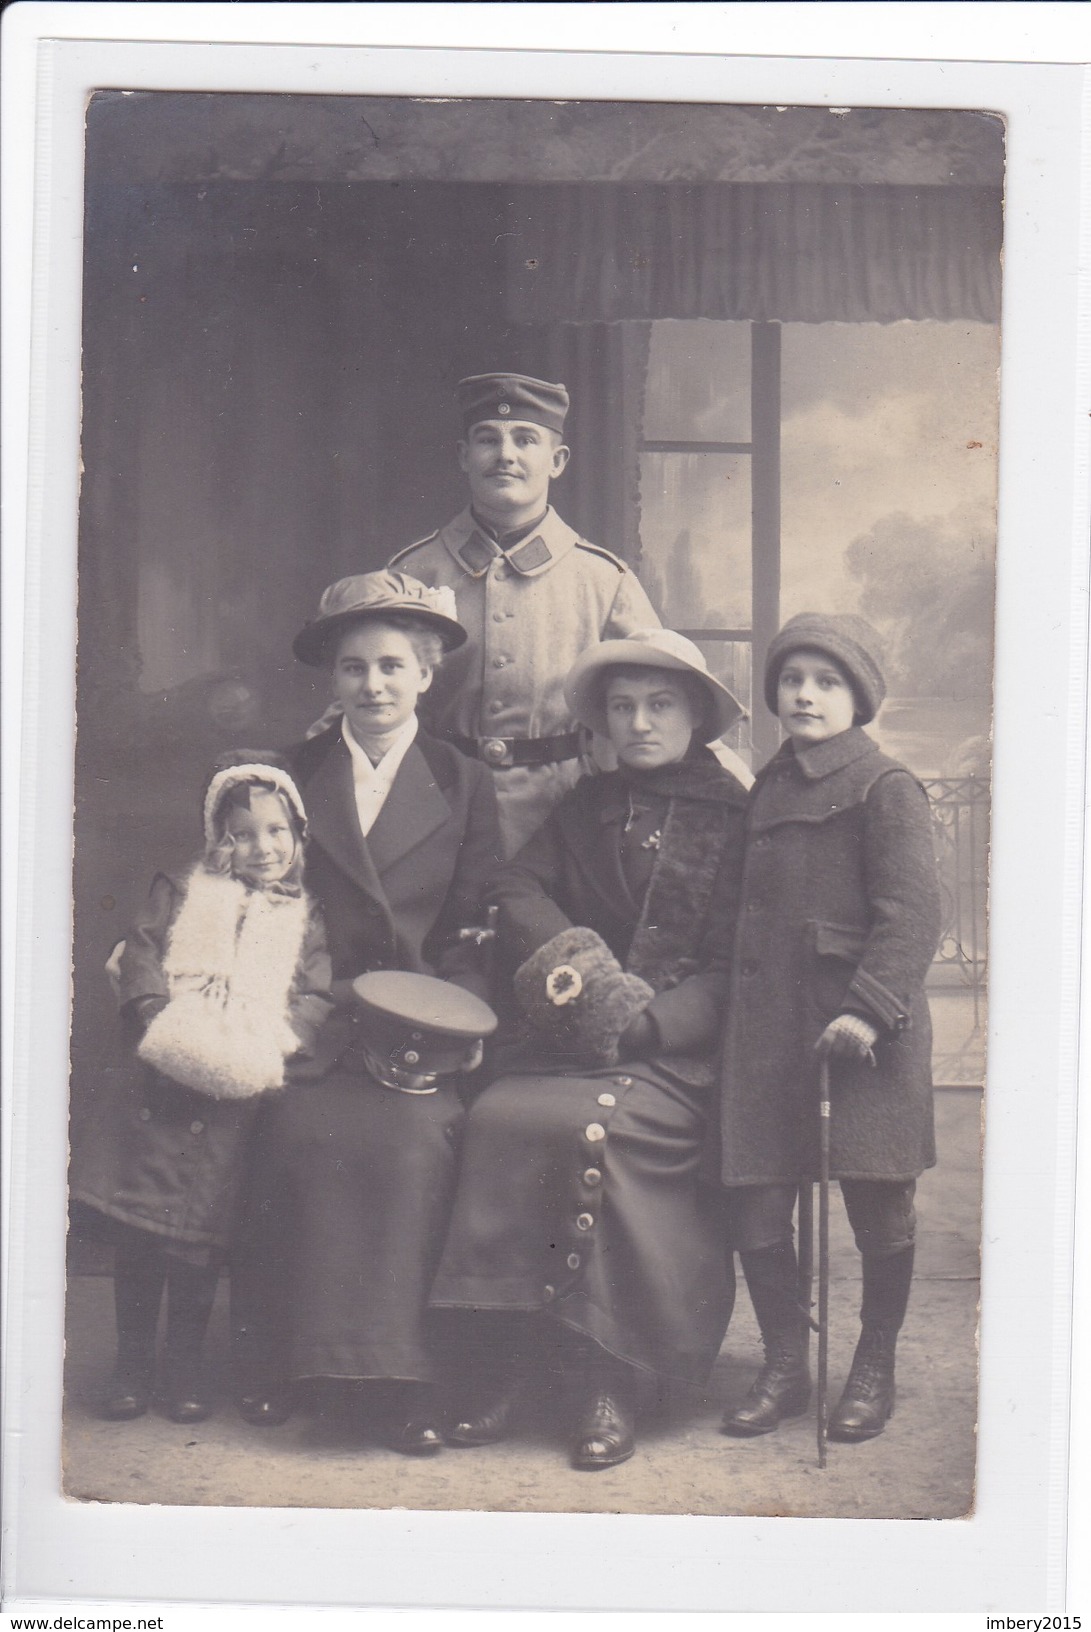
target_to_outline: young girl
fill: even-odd
[[[210,1412],[200,1373],[200,1355],[239,1193],[250,1134],[262,1095],[284,1085],[286,1059],[310,1046],[329,1009],[330,970],[321,921],[301,885],[305,813],[289,772],[266,755],[235,753],[221,756],[206,788],[203,806],[204,854],[182,878],[156,874],[145,909],[126,939],[120,962],[121,1013],[143,1067],[102,1110],[74,1164],[72,1196],[115,1222],[115,1300],[118,1342],[117,1365],[101,1411],[110,1420],[132,1419],[146,1412],[155,1386],[157,1324],[164,1285],[168,1288],[166,1338],[156,1403],[175,1422],[199,1422]]]
[[[742,902],[733,969],[721,1102],[721,1177],[732,1190],[734,1236],[763,1338],[766,1362],[745,1400],[725,1417],[725,1433],[761,1434],[806,1408],[810,1387],[797,1291],[791,1216],[798,1180],[817,1173],[819,1056],[828,1056],[832,1071],[831,1174],[839,1180],[863,1266],[862,1330],[848,1381],[830,1424],[831,1438],[859,1441],[881,1433],[894,1408],[894,1350],[908,1301],[914,1256],[915,1178],[935,1162],[931,1074],[931,1028],[923,984],[938,940],[940,905],[927,796],[909,771],[884,755],[860,728],[873,719],[886,693],[875,630],[857,617],[802,614],[787,623],[769,647],[764,694],[789,739],[758,776],[751,798]]]

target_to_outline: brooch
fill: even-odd
[[[546,978],[545,986],[548,999],[554,1006],[563,1006],[577,998],[582,991],[583,981],[579,971],[570,965],[564,964],[554,968]]]

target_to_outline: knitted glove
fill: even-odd
[[[848,1058],[868,1060],[873,1067],[876,1063],[873,1050],[880,1034],[877,1027],[860,1015],[846,1013],[839,1016],[828,1025],[815,1045],[815,1051],[819,1056]]]
[[[599,934],[586,928],[567,928],[537,949],[519,968],[514,979],[514,992],[520,1010],[535,1032],[554,1049],[602,1065],[617,1063],[619,1039],[654,996],[654,990],[640,978],[625,972]]]

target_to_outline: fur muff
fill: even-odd
[[[647,1006],[656,993],[641,977],[625,971],[600,935],[590,929],[574,927],[562,931],[537,949],[518,969],[514,978],[515,997],[524,1015],[541,1037],[560,1053],[606,1065],[617,1063],[619,1041],[626,1028]]]
[[[163,965],[169,988],[169,1004],[152,1020],[137,1050],[141,1059],[176,1081],[216,1099],[243,1099],[284,1085],[284,1060],[301,1045],[288,1020],[289,998],[301,955],[310,912],[308,897],[254,890],[235,878],[211,874],[200,864],[187,877],[185,898],[168,935]]]

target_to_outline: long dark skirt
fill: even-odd
[[[431,1296],[434,1307],[545,1312],[633,1366],[698,1382],[706,1377],[724,1336],[733,1304],[734,1275],[725,1244],[722,1196],[696,1182],[705,1122],[705,1091],[684,1086],[644,1063],[584,1075],[510,1074],[485,1090],[472,1106],[464,1131],[461,1169],[451,1228]]]
[[[244,1384],[257,1385],[278,1377],[429,1381],[433,1373],[424,1330],[428,1296],[445,1235],[454,1186],[458,1130],[465,1113],[454,1089],[446,1085],[431,1095],[414,1096],[383,1088],[362,1074],[336,1070],[317,1082],[296,1084],[267,1108],[258,1129],[244,1221],[233,1255],[234,1313],[237,1353]]]

